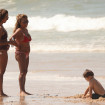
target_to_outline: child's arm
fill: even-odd
[[[91,84],[89,87],[89,97],[92,98],[92,89],[93,89]]]
[[[86,96],[89,91],[89,87],[88,87],[85,92],[84,94],[84,98]]]

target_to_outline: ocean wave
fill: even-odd
[[[41,44],[43,45],[38,45],[34,43],[32,44],[31,45],[31,52],[39,52],[37,53],[44,52],[50,52],[55,53],[59,52],[62,53],[77,52],[105,52],[105,46],[104,45],[102,46],[103,45],[99,46],[95,46],[89,45],[91,46],[87,45],[88,46],[77,45],[73,46],[75,45],[45,45]],[[15,47],[11,47],[9,51],[10,52],[15,52]]]
[[[50,30],[54,30],[62,32],[78,31],[92,30],[96,30],[105,29],[105,17],[92,18],[90,17],[79,17],[67,15],[61,14],[57,14],[59,15],[56,15],[52,17],[40,17],[42,16],[29,17],[29,25],[28,27],[30,31],[41,31]],[[10,16],[9,19],[5,25],[6,28],[14,28],[14,26],[16,21],[15,17],[16,18],[15,16]]]

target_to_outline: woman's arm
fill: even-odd
[[[18,43],[17,45],[16,41],[9,41],[7,42],[11,45],[15,45],[14,46],[18,47]]]
[[[11,36],[9,40],[10,40],[10,44],[18,47],[18,43],[22,41],[22,34],[21,36],[22,32],[21,29],[17,29],[15,33]]]
[[[3,34],[3,30],[1,26],[0,28],[0,45],[8,45],[10,43],[7,41],[1,41],[1,38]]]
[[[21,29],[19,27],[12,36],[11,36],[9,40],[11,41],[15,41],[15,39],[21,39],[21,35],[20,37],[21,33]]]
[[[10,44],[10,41],[2,41],[1,43],[0,41],[0,45],[6,45]]]

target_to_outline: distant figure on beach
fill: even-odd
[[[89,86],[86,90],[84,94],[84,98],[87,97],[89,97],[93,99],[99,99],[97,98],[101,97],[105,98],[105,90],[99,81],[98,81],[94,78],[94,74],[91,70],[87,70],[86,68],[86,70],[83,74],[84,78],[89,82]],[[94,91],[94,92],[92,95],[92,91]],[[86,94],[89,92],[89,95]]]
[[[3,91],[3,76],[5,72],[8,60],[8,55],[7,51],[9,50],[9,45],[7,44],[10,44],[8,40],[7,42],[7,36],[8,38],[7,32],[3,26],[3,22],[4,24],[8,19],[8,11],[4,9],[0,9],[0,96],[7,96]]]
[[[31,95],[31,94],[25,91],[26,75],[28,71],[29,60],[30,46],[31,37],[27,29],[27,27],[29,20],[28,22],[28,17],[24,14],[17,14],[19,15],[15,18],[17,19],[14,30],[14,33],[10,39],[11,41],[15,41],[17,43],[18,47],[16,45],[15,57],[18,63],[20,71],[19,79],[20,91],[20,96]]]

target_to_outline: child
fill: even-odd
[[[100,82],[95,79],[94,77],[94,73],[90,70],[85,69],[87,70],[83,73],[84,78],[89,82],[89,86],[86,90],[84,94],[84,97],[89,97],[93,99],[98,99],[100,97],[104,97],[105,99],[105,91],[103,87],[100,83]],[[92,89],[94,92],[94,94],[92,94]],[[87,94],[89,91],[89,96],[87,96]]]

